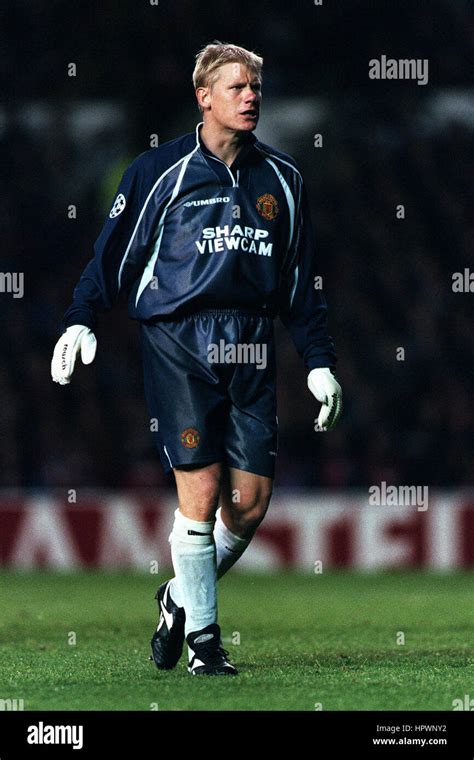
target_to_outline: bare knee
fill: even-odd
[[[179,506],[180,512],[188,518],[199,521],[208,521],[213,519],[218,506],[221,483],[221,467],[218,463],[204,467],[190,469],[182,468],[175,468],[174,471],[177,487]]]
[[[272,493],[272,483],[270,482],[251,488],[244,488],[233,494],[231,509],[230,508],[233,532],[242,537],[251,536],[262,521],[268,508]]]

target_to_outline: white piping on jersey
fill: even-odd
[[[217,161],[223,164],[226,168],[232,180],[232,187],[238,187],[239,172],[237,169],[237,182],[235,179],[229,167],[225,162],[211,154],[205,153],[204,155]],[[200,127],[204,125],[204,121],[197,124],[195,133],[196,135],[196,144],[197,148],[201,148],[199,137],[199,131]]]
[[[290,298],[290,309],[291,309],[293,302],[298,282],[299,274],[299,266],[298,264],[295,268],[294,275],[294,282],[291,293]]]
[[[297,263],[295,268],[294,275],[294,282],[291,293],[290,298],[290,309],[291,309],[297,287],[299,275],[299,264]],[[297,204],[298,212],[299,217],[299,210],[301,206],[302,192],[302,184],[300,184]],[[300,221],[300,225],[304,224],[302,218]]]
[[[183,157],[170,167],[161,175],[153,186],[143,205],[136,224],[122,259],[118,274],[118,289],[120,292],[122,273],[123,269],[139,226],[148,204],[156,189],[165,176],[178,166],[182,162],[192,155],[196,149],[196,147],[191,153]]]
[[[288,246],[288,251],[292,245],[295,228],[295,202],[290,189],[283,176],[274,162],[269,157],[276,159],[293,169],[300,178],[302,183],[302,175],[293,165],[276,155],[268,153],[258,147],[258,149],[265,158],[265,159],[273,168],[283,188],[288,203],[290,216],[290,236]],[[290,310],[293,303],[299,278],[299,265],[297,264],[293,273],[294,280],[290,296]],[[301,199],[301,191],[298,201],[298,207]]]
[[[200,122],[196,125],[195,133],[196,141],[196,145],[199,149],[200,146],[199,135],[200,126],[201,128],[204,124],[204,121]]]
[[[296,167],[287,161],[283,159],[275,154],[269,153],[259,146],[255,145],[255,146],[259,152],[266,156],[270,156],[270,157],[282,162],[283,163],[288,166],[300,177],[301,181],[303,181],[302,175]]]
[[[206,157],[210,158],[217,161],[225,166],[232,180],[232,186],[234,187],[238,187],[238,184],[235,179],[229,167],[225,162],[218,158],[212,155],[205,153]]]
[[[170,466],[173,467],[170,457],[167,450],[166,446],[164,446],[164,451],[168,459]]]
[[[174,200],[179,192],[186,169],[192,156],[198,148],[197,145],[193,150],[182,159],[183,164],[181,168],[170,199],[166,205],[158,224],[159,234],[153,252],[146,265],[143,272],[136,295],[135,306],[137,306],[140,296],[153,277],[153,273],[156,261],[158,257],[164,230],[164,222],[167,211],[170,205]]]
[[[290,231],[287,251],[290,249],[293,239],[295,227],[295,201],[288,185],[286,181],[276,165],[270,158],[266,157],[265,159],[273,168],[282,186],[288,204],[290,217]]]

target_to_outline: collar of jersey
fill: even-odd
[[[256,137],[253,133],[249,133],[247,142],[241,150],[230,167],[231,171],[238,168],[244,164],[249,156],[253,151],[254,145],[257,141]],[[197,124],[195,133],[196,135],[196,143],[201,151],[203,153],[213,157],[219,160],[217,156],[211,152],[203,142],[200,136],[200,130],[204,123],[203,121]]]

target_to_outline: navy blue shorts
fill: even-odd
[[[243,312],[235,309],[200,311],[186,317],[145,322],[140,325],[146,399],[150,418],[150,425],[165,472],[184,465],[203,465],[218,462],[246,471],[273,478],[278,441],[278,423],[276,415],[276,372],[273,327],[273,320],[267,316]]]

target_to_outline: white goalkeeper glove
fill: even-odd
[[[90,364],[94,359],[96,351],[97,343],[94,333],[89,328],[82,325],[74,325],[67,328],[64,334],[60,337],[55,346],[51,366],[51,373],[53,381],[62,385],[70,383],[71,378],[74,368],[77,355],[80,351],[83,364]]]
[[[307,381],[309,389],[322,405],[318,418],[318,429],[324,431],[329,431],[334,427],[342,411],[342,390],[340,385],[332,372],[329,368],[316,368],[310,371]]]

